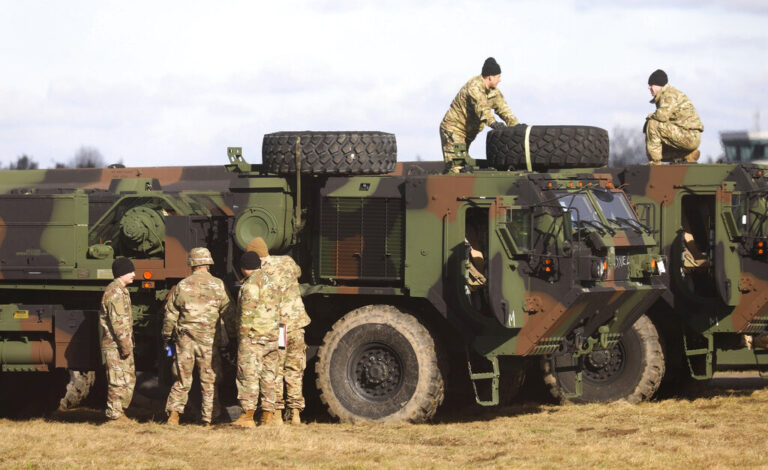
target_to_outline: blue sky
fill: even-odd
[[[441,159],[438,124],[459,87],[479,71],[486,56],[494,56],[503,68],[501,88],[513,112],[525,123],[641,127],[646,114],[653,111],[646,83],[648,75],[657,67],[667,71],[672,85],[684,91],[695,103],[705,127],[701,149],[704,157],[720,155],[719,131],[753,129],[758,111],[763,130],[768,127],[768,1],[521,1],[488,3],[449,1],[407,2],[324,1],[116,2],[110,1],[20,2],[0,0],[0,161],[4,166],[26,153],[43,167],[71,159],[81,145],[96,147],[108,163],[120,161],[130,166],[225,164],[227,145],[242,146],[247,161],[259,162],[263,133],[287,130],[382,130],[397,134],[399,159]],[[484,157],[484,135],[469,150],[474,157]]]

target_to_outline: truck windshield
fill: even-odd
[[[623,193],[616,193],[605,190],[595,190],[594,192],[596,199],[602,210],[607,220],[621,220],[623,219],[636,221],[636,217],[634,213],[631,209],[627,200]]]
[[[562,192],[557,192],[558,201],[563,208],[570,211],[572,223],[577,226],[579,221],[586,222],[601,222],[598,213],[592,204],[587,194],[583,192],[572,193]]]

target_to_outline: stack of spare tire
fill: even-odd
[[[397,159],[397,146],[394,134],[375,131],[293,131],[266,134],[263,139],[262,158],[265,171],[280,174],[295,174],[297,142],[301,147],[300,159],[301,173],[339,175],[374,174],[385,174],[394,170]],[[563,168],[587,168],[604,166],[608,163],[609,141],[607,130],[589,126],[536,126],[518,125],[490,131],[486,139],[486,153],[489,166],[498,170],[523,170],[529,168],[534,171]]]
[[[265,169],[269,172],[280,174],[296,174],[296,157],[297,143],[300,143],[300,173],[343,175],[366,174],[384,174],[394,170],[397,158],[397,146],[394,134],[375,131],[333,131],[329,132],[313,131],[296,131],[292,132],[279,132],[264,135],[262,149],[262,159]]]
[[[486,153],[489,166],[501,170],[516,170],[527,169],[527,159],[529,159],[532,171],[545,171],[549,169],[568,168],[584,168],[604,166],[608,163],[609,149],[609,140],[607,130],[589,126],[537,126],[518,125],[490,131],[486,139]],[[526,146],[530,156],[526,158]]]

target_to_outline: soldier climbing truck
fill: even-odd
[[[86,392],[95,371],[101,369],[96,312],[114,257],[127,256],[134,260],[138,279],[130,288],[133,303],[137,369],[162,375],[160,328],[163,302],[172,286],[187,274],[186,255],[193,246],[209,246],[215,261],[213,272],[234,289],[239,277],[235,261],[253,238],[262,236],[273,253],[289,253],[301,265],[303,297],[312,321],[307,331],[319,396],[332,415],[344,421],[419,422],[432,418],[457,377],[470,378],[477,402],[492,406],[510,398],[521,381],[526,359],[564,356],[573,362],[574,395],[581,393],[580,378],[587,356],[612,349],[620,338],[665,290],[658,277],[665,272],[664,257],[656,251],[653,235],[635,229],[641,225],[622,190],[613,187],[611,178],[588,173],[560,174],[531,171],[551,154],[551,166],[586,166],[607,158],[607,132],[595,128],[550,126],[556,146],[545,149],[533,145],[551,138],[531,133],[522,148],[510,148],[502,169],[463,155],[458,173],[446,172],[443,162],[396,163],[395,135],[377,132],[282,132],[264,136],[261,165],[248,164],[237,147],[228,149],[230,164],[222,167],[126,168],[0,172],[0,384],[6,408],[15,385],[29,377],[47,377],[55,384],[70,380],[62,406],[74,405]]]
[[[583,372],[583,394],[573,400],[585,402],[624,399],[635,402],[649,398],[662,386],[673,392],[697,379],[709,380],[716,370],[752,368],[764,372],[768,363],[768,350],[747,348],[748,339],[768,333],[768,204],[768,184],[764,168],[750,164],[637,166],[594,170],[611,173],[615,186],[625,188],[642,222],[635,227],[638,233],[652,234],[656,240],[659,253],[669,260],[669,269],[659,277],[668,288],[613,348],[588,354]],[[556,396],[574,389],[571,359],[555,356],[545,365],[546,379]]]

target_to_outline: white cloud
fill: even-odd
[[[400,158],[441,159],[437,126],[458,88],[479,70],[486,55],[496,56],[504,71],[501,89],[520,120],[535,124],[637,125],[652,108],[645,84],[649,73],[660,66],[668,72],[672,83],[691,96],[706,126],[702,153],[719,154],[718,130],[751,127],[755,110],[768,114],[768,52],[762,2],[709,1],[700,9],[691,2],[549,2],[545,4],[530,1],[484,6],[462,1],[416,2],[389,2],[188,2],[129,2],[5,3],[0,18],[0,53],[8,70],[0,75],[0,160],[4,165],[26,152],[44,166],[67,159],[83,144],[97,147],[109,162],[121,159],[129,165],[204,164],[224,163],[226,145],[243,145],[249,160],[260,161],[261,134],[282,130],[380,129],[398,134]],[[482,138],[471,147],[474,156],[484,155]]]

